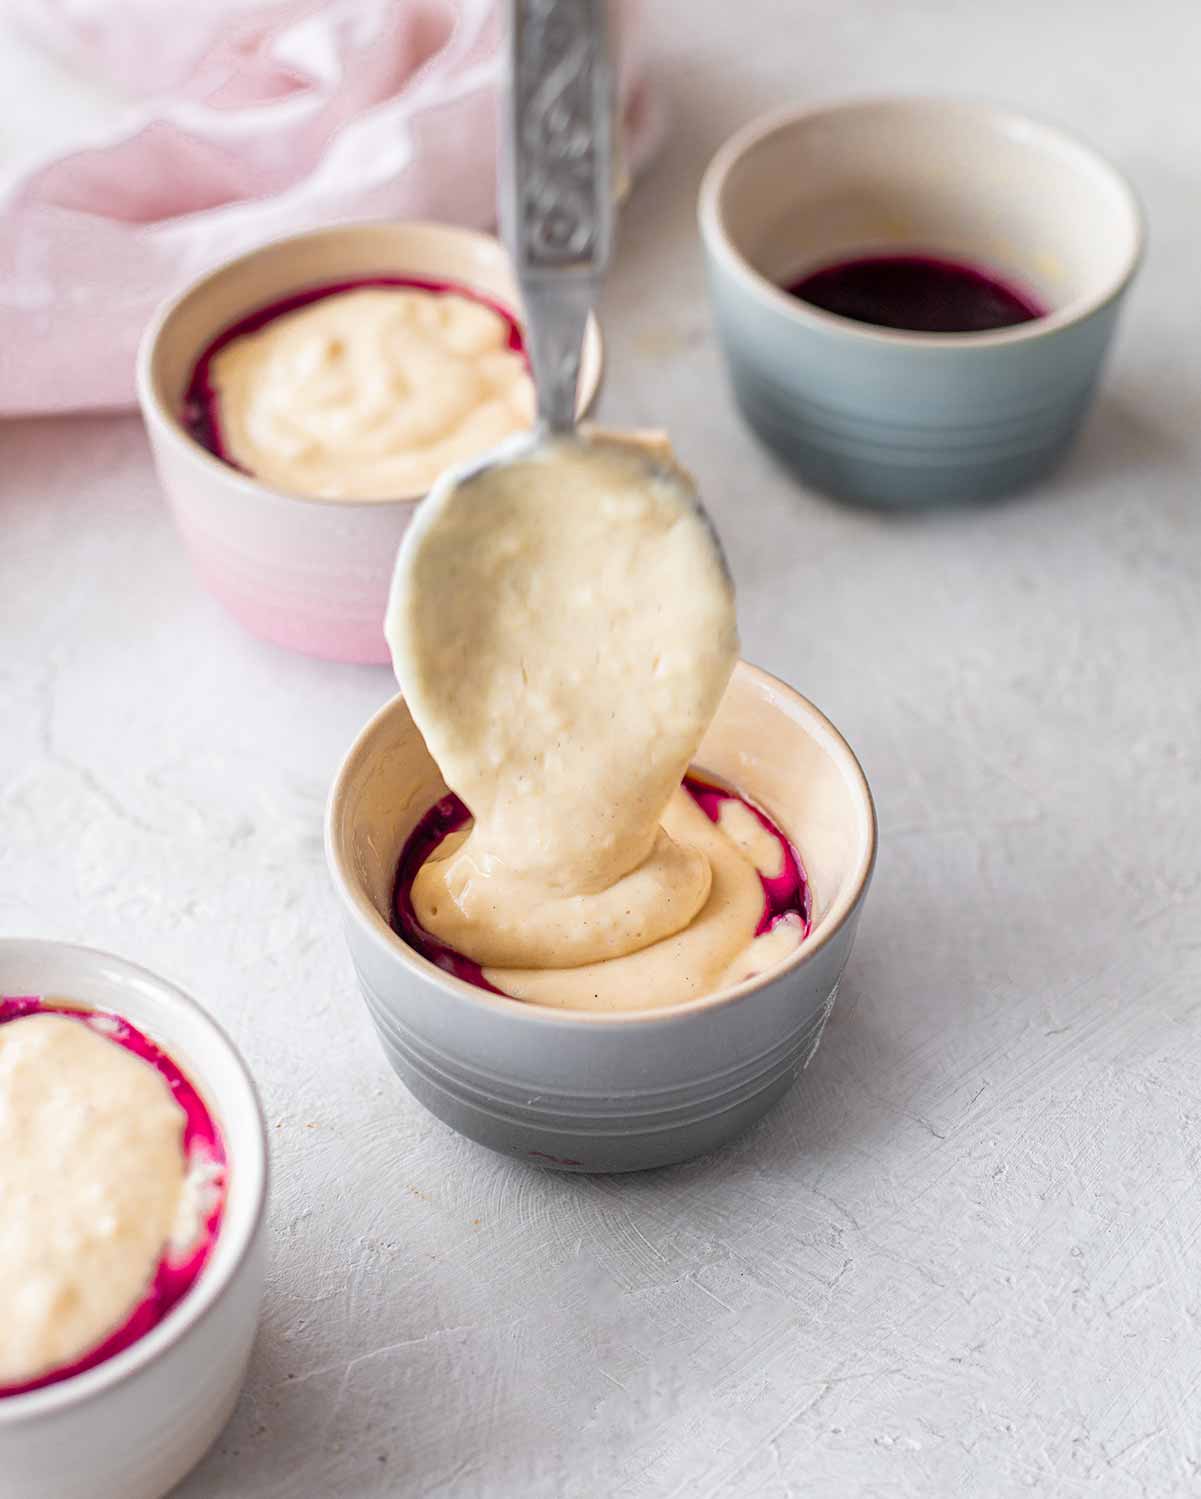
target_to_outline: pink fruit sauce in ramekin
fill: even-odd
[[[392,928],[407,944],[444,971],[492,993],[504,994],[486,979],[480,965],[437,940],[419,924],[412,904],[412,887],[418,872],[443,841],[470,820],[471,814],[458,796],[449,792],[424,813],[404,845],[398,863],[392,902]],[[783,867],[777,876],[758,875],[764,892],[764,907],[754,935],[762,935],[788,914],[800,917],[804,939],[810,935],[812,906],[810,890],[798,852],[785,835],[761,809],[737,793],[692,771],[684,779],[683,786],[712,822],[718,822],[723,801],[739,801],[779,843],[783,854]]]
[[[87,1024],[105,1039],[128,1050],[153,1067],[165,1079],[184,1114],[183,1150],[186,1168],[199,1161],[212,1166],[213,1205],[185,1259],[173,1259],[165,1253],[144,1296],[121,1325],[75,1362],[55,1369],[20,1385],[0,1386],[0,1398],[14,1396],[74,1377],[117,1355],[153,1329],[189,1291],[200,1276],[216,1242],[223,1211],[226,1158],[225,1145],[215,1120],[197,1091],[175,1062],[141,1031],[116,1014],[56,999],[0,995],[0,1025],[39,1013],[61,1014]]]

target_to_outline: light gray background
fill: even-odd
[[[671,142],[628,206],[603,317],[610,347],[605,417],[669,427],[719,523],[738,583],[745,653],[813,696],[859,750],[880,804],[882,858],[841,1000],[806,1084],[746,1140],[710,1160],[635,1179],[554,1178],[486,1154],[423,1114],[385,1069],[353,987],[320,854],[322,797],[342,750],[392,688],[387,672],[312,663],[250,640],[197,588],[163,510],[138,421],[112,417],[0,425],[0,931],[78,939],[125,953],[183,983],[230,1027],[261,1080],[276,1159],[269,1291],[248,1388],[227,1435],[180,1493],[188,1499],[362,1499],[398,1495],[701,1499],[1022,1494],[1157,1496],[1201,1491],[1201,1082],[1199,807],[1198,231],[1201,226],[1201,20],[1190,2],[772,0],[648,4],[675,115]],[[1036,494],[984,512],[897,518],[839,508],[801,490],[754,445],[729,405],[706,312],[692,204],[703,163],[724,134],[760,109],[789,101],[895,88],[983,93],[1084,131],[1132,173],[1149,209],[1153,243],[1096,413],[1072,462]]]

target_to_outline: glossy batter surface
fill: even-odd
[[[272,487],[294,494],[320,498],[369,499],[416,494],[428,488],[445,468],[480,454],[512,433],[529,427],[533,416],[533,393],[523,354],[512,346],[512,325],[498,310],[470,296],[418,287],[365,285],[335,292],[280,314],[224,344],[208,361],[206,379],[215,406],[222,455]]]

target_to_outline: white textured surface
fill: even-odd
[[[180,980],[229,1025],[262,1080],[276,1154],[270,1290],[247,1392],[223,1440],[181,1493],[187,1499],[296,1499],[821,1496],[1175,1495],[1201,1489],[1201,1083],[1198,636],[1201,608],[1196,272],[1197,197],[1196,16],[1189,4],[1013,3],[658,3],[652,20],[671,52],[675,141],[628,208],[606,310],[610,358],[605,417],[668,425],[721,525],[739,587],[746,653],[796,683],[830,713],[860,751],[880,804],[882,860],[840,1003],[805,1085],[747,1140],[712,1160],[634,1180],[554,1179],[487,1155],[426,1117],[385,1070],[353,987],[319,850],[321,799],[342,748],[391,689],[386,672],[307,663],[246,639],[195,586],[157,498],[139,425],[127,418],[0,426],[0,929],[108,945]],[[1134,174],[1150,211],[1153,243],[1102,401],[1074,460],[1037,494],[988,511],[904,519],[840,509],[799,491],[750,441],[727,402],[704,305],[691,202],[702,162],[729,127],[775,102],[896,86],[998,95],[1088,134]]]

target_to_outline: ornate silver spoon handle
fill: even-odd
[[[613,227],[613,76],[608,54],[605,0],[510,0],[510,82],[507,101],[500,217],[526,307],[529,348],[542,423],[555,433],[573,428],[581,346],[587,316],[597,297],[611,246]]]

